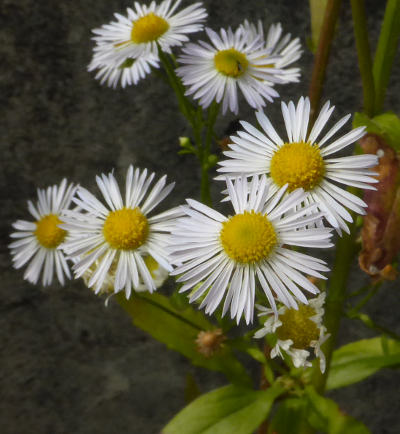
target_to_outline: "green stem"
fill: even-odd
[[[329,338],[321,348],[324,353],[326,358],[326,369],[323,374],[320,372],[319,367],[315,368],[312,381],[315,388],[321,395],[324,392],[333,351],[336,344],[337,336],[343,311],[343,306],[346,299],[346,285],[351,266],[353,262],[355,251],[356,253],[355,239],[356,235],[355,230],[355,223],[350,225],[350,235],[346,234],[341,237],[337,243],[336,255],[326,299],[325,307],[324,324],[330,334]]]
[[[184,95],[184,88],[171,63],[174,59],[170,60],[166,54],[158,47],[159,57],[164,67],[168,80],[176,95],[179,105],[181,111],[190,123],[192,127],[197,150],[196,154],[200,162],[201,168],[201,201],[211,207],[211,199],[209,177],[209,163],[208,159],[213,132],[213,128],[220,105],[214,103],[210,106],[207,124],[206,142],[203,146],[202,138],[203,120],[201,111],[195,111],[192,105]]]
[[[176,95],[180,109],[182,113],[188,120],[194,129],[195,121],[193,114],[194,109],[184,94],[184,88],[179,78],[176,74],[172,65],[167,55],[158,46],[158,51],[159,57],[167,75],[168,80]]]
[[[376,294],[379,289],[379,286],[375,286],[371,288],[370,288],[367,294],[359,301],[355,307],[351,309],[352,312],[357,313],[372,297]]]
[[[363,89],[364,111],[369,117],[374,117],[374,112],[375,92],[374,81],[372,71],[372,63],[369,43],[364,0],[351,0],[352,13],[355,37],[358,56],[358,60]]]
[[[205,147],[207,155],[211,154],[210,153],[210,149],[212,140],[214,133],[214,126],[219,112],[220,106],[220,104],[214,101],[209,108],[208,113],[207,123],[206,140]]]
[[[214,127],[216,120],[219,111],[220,105],[214,101],[211,105],[208,110],[208,114],[206,126],[206,131],[205,144],[203,148],[201,153],[202,157],[201,163],[202,167],[201,176],[201,198],[202,202],[210,206],[212,205],[210,190],[209,179],[209,175],[210,163],[209,159],[212,139],[214,134]]]
[[[330,336],[321,348],[326,358],[326,368],[324,373],[320,372],[319,364],[316,364],[313,369],[312,384],[317,392],[322,395],[324,394],[326,383],[328,377],[333,351],[335,347],[346,298],[346,285],[353,260],[357,249],[355,243],[355,222],[350,225],[350,235],[346,234],[338,240],[335,259],[329,286],[325,303],[325,313],[323,322],[327,329]],[[305,422],[300,434],[312,434],[316,431]]]
[[[336,24],[338,19],[341,4],[341,0],[328,0],[328,1],[325,11],[324,18],[321,30],[318,47],[316,52],[315,57],[310,86],[309,93],[311,108],[311,116],[310,128],[315,120],[319,107],[323,84],[325,77],[326,69],[328,61]]]
[[[372,284],[367,284],[369,285],[366,285],[353,292],[348,295],[348,299],[358,296],[370,290],[373,286]]]
[[[380,333],[382,333],[392,338],[400,341],[400,336],[396,333],[385,327],[378,324],[371,319],[368,315],[364,313],[354,312],[348,311],[350,312],[346,312],[346,316],[351,319],[356,319],[360,321],[367,327]]]
[[[212,203],[210,191],[210,186],[209,179],[208,168],[204,166],[202,166],[201,173],[201,202],[207,205],[211,207]]]
[[[375,83],[375,114],[381,113],[383,108],[383,104],[386,92],[387,86],[389,82],[391,70],[397,51],[400,34],[400,0],[388,0],[384,18],[373,65],[373,75]]]

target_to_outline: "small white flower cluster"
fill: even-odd
[[[324,311],[325,293],[321,292],[316,298],[309,300],[308,306],[296,310],[282,306],[278,311],[278,316],[273,315],[273,310],[262,306],[257,306],[260,311],[259,316],[268,315],[268,319],[264,322],[264,327],[257,331],[253,337],[260,338],[271,334],[276,336],[276,342],[271,351],[270,355],[272,359],[278,356],[283,357],[282,351],[291,357],[295,367],[308,367],[312,365],[309,360],[310,352],[307,348],[313,348],[315,357],[320,359],[320,369],[322,373],[325,371],[326,365],[325,357],[321,349],[321,345],[328,339],[330,335],[326,333],[326,328],[322,322]]]

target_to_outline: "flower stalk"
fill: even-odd
[[[326,358],[326,371],[322,374],[318,367],[314,369],[312,382],[317,392],[323,394],[324,392],[333,352],[335,347],[344,305],[346,297],[347,282],[351,266],[357,250],[355,242],[356,234],[354,221],[353,224],[349,226],[350,234],[343,235],[338,241],[335,259],[330,279],[330,283],[327,294],[325,309],[324,322],[330,337],[321,348]]]
[[[362,82],[364,106],[364,112],[370,117],[374,117],[375,99],[375,86],[372,71],[372,63],[369,43],[364,0],[351,0],[354,31],[356,43],[360,73]]]
[[[311,127],[317,115],[320,102],[325,75],[330,53],[330,50],[341,5],[341,0],[328,0],[325,11],[325,13],[320,35],[318,47],[316,51],[309,92],[311,107],[311,118],[310,127]]]

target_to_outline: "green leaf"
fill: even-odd
[[[185,389],[184,393],[185,399],[185,403],[187,403],[188,404],[201,395],[199,387],[194,377],[191,373],[187,373],[186,376]]]
[[[326,7],[327,3],[327,0],[309,0],[310,5],[311,23],[311,29],[312,33],[311,38],[310,48],[312,52],[316,52],[315,51],[318,45]]]
[[[309,414],[308,421],[313,428],[329,434],[366,434],[371,433],[365,425],[353,418],[342,413],[336,403],[332,400],[324,397],[318,394],[313,387],[310,386],[305,389],[305,396],[307,397],[309,405]]]
[[[393,339],[389,339],[381,337],[366,339],[358,341],[345,345],[334,351],[327,381],[327,389],[329,390],[349,385],[360,381],[373,374],[380,369],[387,367],[392,367],[400,364],[400,342]]]
[[[392,66],[397,52],[398,40],[400,36],[400,28],[399,24],[400,20],[400,0],[388,0],[384,18],[373,65],[373,73],[375,85],[375,112],[380,112],[382,108],[387,86],[389,82]]]
[[[369,133],[374,133],[382,136],[385,140],[391,147],[397,151],[400,151],[400,119],[395,113],[391,112],[386,112],[386,113],[370,118],[366,115],[362,113],[355,113],[353,123],[353,127],[366,126]]]
[[[229,433],[242,434],[251,434],[264,420],[268,415],[274,400],[285,391],[281,386],[275,385],[265,391],[255,391],[251,389],[238,387],[230,385],[215,390],[204,395],[192,402],[173,418],[163,430],[161,434],[225,434]]]
[[[212,370],[223,372],[231,382],[249,385],[251,381],[242,365],[236,358],[229,346],[225,345],[214,356],[207,358],[197,351],[196,339],[199,332],[203,330],[212,330],[216,327],[204,317],[203,313],[188,306],[184,309],[178,307],[167,297],[160,294],[136,293],[128,300],[122,295],[117,295],[118,302],[128,312],[136,326],[147,332],[156,339],[165,344],[169,348],[179,352],[191,360],[192,364]]]
[[[307,416],[307,401],[299,398],[289,398],[280,403],[268,427],[268,434],[272,434],[276,433],[283,434],[290,434],[303,432]]]

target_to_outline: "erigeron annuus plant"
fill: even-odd
[[[342,130],[351,114],[328,127],[333,108],[328,100],[318,111],[320,89],[326,61],[323,55],[329,47],[340,1],[330,0],[320,39],[310,97],[294,97],[288,102],[281,102],[282,124],[273,126],[268,116],[268,106],[279,98],[279,88],[300,80],[300,68],[294,64],[303,54],[299,39],[283,32],[284,25],[274,23],[266,32],[260,20],[256,25],[245,20],[237,29],[207,29],[199,41],[189,41],[189,36],[202,30],[208,15],[200,2],[181,8],[180,1],[165,0],[158,4],[135,5],[124,14],[115,14],[115,21],[94,30],[95,49],[89,70],[96,70],[96,78],[112,87],[134,85],[157,69],[176,93],[180,110],[192,129],[191,138],[181,138],[179,153],[192,154],[198,159],[201,173],[200,200],[189,199],[179,207],[160,211],[164,199],[173,192],[173,183],[130,165],[123,182],[121,173],[97,176],[99,195],[63,180],[60,185],[38,191],[38,203],[27,205],[35,221],[16,221],[10,247],[15,268],[26,266],[25,279],[50,285],[56,275],[61,284],[73,274],[106,300],[119,302],[132,317],[133,323],[202,367],[223,372],[231,384],[195,399],[164,428],[165,433],[233,432],[238,433],[267,432],[265,420],[279,433],[284,413],[291,432],[334,431],[339,423],[343,432],[369,432],[363,424],[340,412],[336,405],[324,396],[324,390],[359,382],[348,375],[363,364],[366,377],[376,371],[376,365],[369,366],[362,353],[373,347],[380,367],[394,365],[400,361],[400,346],[397,335],[377,325],[359,311],[376,291],[383,278],[396,276],[392,265],[399,246],[385,233],[386,260],[371,260],[376,234],[362,228],[364,246],[362,264],[374,280],[366,287],[349,294],[346,284],[360,226],[356,216],[368,214],[373,202],[376,218],[381,217],[379,196],[383,157],[391,151],[393,129],[385,130],[385,114],[381,113],[382,94],[390,74],[392,46],[399,35],[387,24],[399,3],[389,0],[381,37],[373,72],[365,44],[366,25],[363,19],[362,2],[352,1],[360,68],[364,86],[365,114],[356,114],[353,129]],[[223,155],[217,154],[214,126],[220,111],[238,113],[240,95],[254,110],[258,124],[242,118],[240,130],[233,134]],[[367,326],[379,332],[376,338],[348,344],[334,351],[340,319],[346,308],[348,316],[364,320]],[[217,166],[222,201],[230,202],[233,213],[227,216],[211,205],[210,170]],[[262,367],[263,379],[256,387],[236,354],[240,351],[255,359]],[[336,235],[336,259],[331,271],[316,249],[331,248],[335,242]],[[174,294],[168,296],[160,294],[167,274],[177,282]],[[400,218],[395,200],[387,205],[393,229]],[[241,322],[248,325],[247,333],[233,339],[230,330]],[[365,153],[356,148],[357,155],[336,155],[360,140]],[[351,303],[353,294],[365,296],[355,307]],[[337,367],[344,354],[351,355],[351,362]],[[379,136],[369,136],[369,131],[379,125]],[[152,327],[160,317],[165,327]],[[384,188],[398,189],[397,180]],[[367,189],[366,201],[360,196]]]

